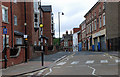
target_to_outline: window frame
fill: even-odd
[[[3,5],[1,5],[2,7],[2,21],[8,23],[8,7],[7,7]],[[3,9],[4,11],[5,14],[3,14]]]
[[[18,25],[17,22],[17,17],[18,16],[14,15],[14,25],[17,26]]]

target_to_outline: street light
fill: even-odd
[[[41,9],[41,0],[40,0],[39,4],[39,8],[37,9],[40,9],[40,24],[39,25],[41,33],[41,52],[42,50],[41,54],[42,64],[43,67],[44,65],[44,54],[43,47],[44,49],[42,41],[43,36],[42,38],[43,34],[43,26],[42,22]]]
[[[59,47],[60,47],[60,13],[62,13],[63,16],[65,14],[63,12],[58,12],[58,18],[59,30]],[[59,49],[60,49],[60,48],[59,48]]]

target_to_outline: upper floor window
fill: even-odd
[[[14,25],[17,25],[17,17],[18,16],[14,15]]]
[[[99,18],[100,22],[99,20],[100,27],[99,25],[100,29],[102,26],[101,21],[102,23],[101,15]]]
[[[95,11],[94,16],[96,16],[96,12]]]
[[[105,14],[103,14],[103,26],[106,25],[105,16]]]
[[[22,38],[16,38],[16,44],[21,45],[22,45]]]
[[[93,20],[92,22],[92,31],[94,31]]]
[[[13,0],[14,3],[17,3],[17,0]]]
[[[97,27],[96,24],[96,19],[94,21],[95,29],[95,31]]]
[[[103,4],[103,11],[105,8],[105,1]]]
[[[8,7],[6,7],[2,5],[2,21],[4,22],[8,22]]]
[[[101,12],[101,7],[99,7],[99,12]]]

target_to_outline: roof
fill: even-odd
[[[41,7],[44,12],[51,12],[52,10],[52,9],[51,5],[42,5]]]
[[[14,31],[14,34],[18,36],[24,36],[24,33],[18,31]]]
[[[95,7],[96,9],[96,6],[101,2],[98,1],[90,10],[86,13],[84,17],[86,17]]]

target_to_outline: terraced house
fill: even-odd
[[[100,51],[101,49],[101,51],[112,50],[118,50],[119,44],[118,45],[119,40],[118,31],[118,24],[119,26],[118,21],[119,5],[120,2],[97,2],[85,15],[84,17],[86,18],[86,23],[87,39],[87,49],[90,50]]]
[[[40,22],[40,11],[38,7],[39,7],[39,2],[33,1],[35,2],[18,2],[15,0],[12,2],[0,2],[0,30],[2,34],[0,34],[0,54],[2,58],[0,58],[0,63],[2,63],[2,66],[4,69],[5,65],[6,62],[7,66],[7,67],[13,65],[18,64],[24,62],[25,62],[25,55],[27,55],[27,62],[30,59],[41,55],[41,50],[37,50],[39,52],[36,52],[36,48],[36,47],[40,47],[37,49],[40,49],[41,41],[40,36],[41,34],[39,26]],[[45,46],[44,49],[45,53],[47,53],[48,46],[49,45],[52,45],[52,41],[54,34],[54,27],[53,23],[54,23],[52,19],[53,19],[52,9],[51,6],[44,7],[43,5],[41,12],[42,11],[41,15],[43,18],[42,17],[44,27],[43,28],[43,35],[47,36],[45,37],[43,37],[43,42]],[[6,41],[6,45],[5,42],[5,35],[3,33],[3,27],[1,26],[5,26],[7,28]],[[25,42],[27,43],[27,53],[25,53]],[[51,9],[49,10],[46,13],[46,9]],[[25,39],[25,35],[29,36]],[[5,44],[6,46],[6,54],[5,51]],[[46,34],[48,33],[52,33],[50,35]],[[47,30],[46,27],[49,27]],[[28,41],[25,41],[26,39]],[[7,62],[5,61],[6,59],[7,61]],[[47,44],[48,41],[48,45]]]

